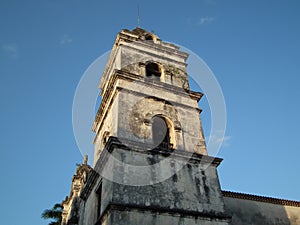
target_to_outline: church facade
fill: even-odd
[[[208,156],[200,116],[201,110],[198,106],[198,101],[202,98],[202,93],[190,90],[186,69],[188,54],[179,50],[178,46],[164,42],[157,36],[139,28],[132,30],[123,30],[118,34],[116,39],[100,83],[102,101],[94,121],[92,128],[95,133],[94,146],[94,163],[93,167],[87,165],[87,160],[77,168],[76,173],[73,177],[70,195],[63,202],[62,224],[93,225],[134,225],[143,224],[156,225],[160,224],[197,225],[238,225],[242,224],[265,225],[300,225],[300,202],[238,193],[221,190],[217,172],[217,168],[223,159]]]

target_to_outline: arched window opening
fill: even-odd
[[[145,36],[145,40],[152,40],[153,42],[153,38],[152,35],[148,34]]]
[[[158,80],[160,80],[161,72],[159,65],[155,63],[148,63],[146,66],[146,77],[160,81]]]
[[[154,146],[158,146],[166,148],[172,148],[172,144],[170,144],[170,128],[169,128],[167,123],[164,118],[163,118],[159,116],[156,116],[152,118],[152,132],[153,142]]]

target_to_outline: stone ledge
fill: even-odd
[[[151,149],[152,146],[148,144],[127,139],[122,138],[122,139],[112,136],[110,136],[103,151],[107,151],[107,152],[111,153],[115,147],[117,147],[130,151],[134,151],[146,154],[152,154],[171,155],[171,157],[177,158],[181,158],[188,159],[190,163],[191,162],[193,163],[210,164],[210,163],[217,167],[222,161],[223,159],[200,154],[196,153],[188,152],[181,149],[177,149],[158,147]],[[95,170],[97,167],[97,165],[100,160],[102,164],[104,162],[103,161],[99,159],[102,157],[100,157],[95,166]],[[124,144],[127,144],[132,147],[130,148],[126,145]]]

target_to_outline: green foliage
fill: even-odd
[[[43,219],[51,219],[54,220],[50,222],[49,225],[61,225],[62,219],[62,212],[63,208],[62,205],[57,203],[57,204],[54,205],[52,209],[48,209],[44,210],[41,216]]]
[[[169,65],[168,64],[167,69],[170,73],[176,77],[179,77],[181,74],[179,69],[174,67],[175,66]]]

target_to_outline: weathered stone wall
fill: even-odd
[[[103,178],[99,176],[95,184],[86,201],[81,200],[81,209],[79,225],[86,225],[95,224],[99,219],[104,210],[112,201],[112,191],[111,193],[113,182],[110,181]],[[101,198],[101,206],[98,205],[99,202],[99,198]],[[102,184],[102,188],[100,190],[100,183]],[[100,206],[100,214],[98,211]],[[101,219],[104,220],[105,216]]]
[[[118,119],[118,115],[119,111],[118,104],[119,100],[118,99],[118,95],[116,95],[114,100],[109,106],[109,113],[105,114],[103,117],[103,122],[101,123],[101,127],[96,135],[94,143],[94,166],[97,161],[104,147],[109,136],[117,136]]]
[[[188,216],[183,216],[179,214],[159,213],[143,211],[134,210],[126,211],[117,210],[113,210],[110,214],[109,221],[110,222],[106,224],[121,225],[177,225],[225,225],[229,224],[223,220],[205,218]],[[130,221],[130,224],[127,222]]]
[[[133,165],[135,170],[127,170],[128,168],[121,165],[117,164],[114,169],[115,176],[120,178],[119,183],[125,183],[132,180],[132,184],[147,183],[154,185],[138,186],[134,186],[122,185],[117,183],[113,183],[112,190],[112,202],[120,204],[130,204],[137,205],[142,207],[147,206],[203,212],[212,213],[221,213],[224,211],[221,193],[216,169],[216,165],[205,166],[196,161],[192,163],[178,159],[168,159],[164,156],[159,154],[153,154],[151,152],[139,152],[126,150],[115,148],[113,152],[113,157],[126,165]],[[138,168],[139,165],[143,165],[143,170]],[[163,180],[161,183],[155,183],[159,180]],[[167,176],[172,175],[169,179]]]
[[[136,141],[139,141],[150,144],[152,141],[151,120],[153,116],[158,115],[162,116],[170,122],[170,132],[171,142],[175,148],[181,149],[187,151],[207,155],[206,147],[198,110],[197,101],[192,99],[186,94],[175,94],[171,92],[163,91],[161,87],[151,87],[141,84],[132,84],[122,81],[119,85],[124,88],[121,90],[119,95],[118,130],[117,136],[120,138],[124,138]],[[129,92],[126,88],[137,91],[135,92]]]
[[[89,198],[84,202],[83,203],[84,211],[83,209],[83,214],[80,215],[80,221],[79,225],[84,225],[95,224],[95,223],[97,220],[97,195],[94,189],[89,196]]]
[[[123,143],[111,141],[116,139],[110,139],[106,147],[106,153],[102,152],[101,157],[96,165],[95,169],[103,168],[97,171],[99,175],[90,192],[86,199],[81,202],[80,225],[101,224],[131,224],[133,225],[138,224],[142,221],[152,225],[159,224],[163,221],[168,224],[175,222],[178,224],[227,224],[228,217],[224,212],[224,205],[221,192],[216,168],[220,161],[207,163],[210,157],[206,156],[176,152],[176,155],[166,154],[163,151],[159,152],[152,152],[156,150],[139,149],[139,147],[134,148],[130,148]],[[107,173],[111,173],[113,181],[106,179]],[[99,198],[101,199],[100,214],[98,213],[99,209]],[[120,212],[119,216],[113,214]],[[130,220],[122,221],[126,218]],[[101,222],[99,219],[101,214]],[[116,220],[118,217],[120,221]]]
[[[232,216],[232,222],[229,224],[236,225],[296,225],[300,225],[300,207],[283,205],[279,204],[274,204],[270,203],[251,200],[234,198],[230,197],[224,197],[225,207],[226,213]]]

